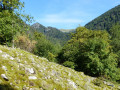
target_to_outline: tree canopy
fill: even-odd
[[[13,40],[14,42],[14,36],[15,36],[17,32],[23,32],[28,29],[25,27],[27,26],[23,20],[23,18],[26,18],[26,20],[30,20],[30,19],[29,17],[24,15],[20,13],[19,14],[19,9],[20,11],[22,7],[24,7],[23,3],[19,0],[1,0],[0,3],[0,44],[5,44],[9,45],[8,44],[10,45]]]
[[[84,27],[79,27],[76,29],[76,33],[72,35],[72,39],[68,41],[68,42],[63,48],[61,52],[58,57],[60,58],[60,63],[61,63],[66,66],[73,68],[80,71],[84,71],[87,74],[94,76],[106,76],[112,78],[114,78],[116,79],[117,77],[115,78],[115,75],[118,71],[117,66],[117,55],[112,52],[112,48],[110,44],[109,34],[105,31],[95,31],[89,30]]]

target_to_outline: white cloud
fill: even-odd
[[[62,13],[60,14],[50,14],[38,19],[37,21],[39,22],[50,23],[80,23],[85,21],[82,20],[77,18],[71,17],[70,17],[67,15]]]

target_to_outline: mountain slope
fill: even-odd
[[[93,20],[84,26],[87,28],[93,30],[108,30],[109,32],[109,30],[114,24],[119,23],[120,23],[120,5],[119,5],[115,7],[105,13]]]
[[[60,31],[69,33],[70,32],[75,32],[75,29],[60,29]]]
[[[75,71],[71,69],[48,61],[46,58],[36,56],[32,54],[22,50],[13,48],[9,48],[5,46],[0,46],[0,76],[1,74],[0,81],[0,90],[15,90],[13,89],[20,90],[104,90],[109,90],[113,89],[116,90],[117,85],[114,85],[114,87],[106,85],[105,85],[102,87],[95,85],[92,81],[97,79],[95,78],[84,75],[84,73]],[[103,81],[106,83],[108,82]],[[97,83],[99,84],[98,81]]]
[[[65,33],[56,28],[50,27],[46,27],[38,23],[36,23],[31,26],[31,31],[35,31],[43,33],[45,36],[46,34],[47,39],[53,42],[53,43],[60,42],[62,44],[63,44],[70,39],[70,33]]]
[[[31,29],[44,33],[46,29],[46,27],[38,23],[36,23],[32,25],[31,28]]]

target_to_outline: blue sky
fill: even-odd
[[[20,0],[25,2],[25,7],[24,9],[26,14],[28,14],[34,17],[35,22],[32,23],[38,22],[43,25],[46,26],[50,26],[55,27],[61,29],[73,29],[79,26],[79,25],[83,26],[95,18],[99,16],[110,9],[120,4],[120,0]]]

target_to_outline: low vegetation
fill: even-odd
[[[28,90],[32,89],[37,90],[42,90],[47,89],[52,90],[56,89],[57,90],[69,90],[67,89],[74,90],[91,90],[89,89],[96,90],[100,90],[105,89],[109,90],[113,89],[116,90],[120,87],[118,85],[110,82],[104,81],[103,80],[98,82],[96,78],[85,75],[83,72],[78,72],[74,70],[63,66],[52,62],[49,62],[46,58],[40,57],[37,56],[25,51],[15,48],[9,48],[5,46],[0,46],[0,68],[0,76],[1,74],[0,81],[0,88],[5,89],[3,88],[8,89],[12,88],[11,90],[17,89],[18,90],[26,89]],[[102,85],[100,84],[105,83]]]

